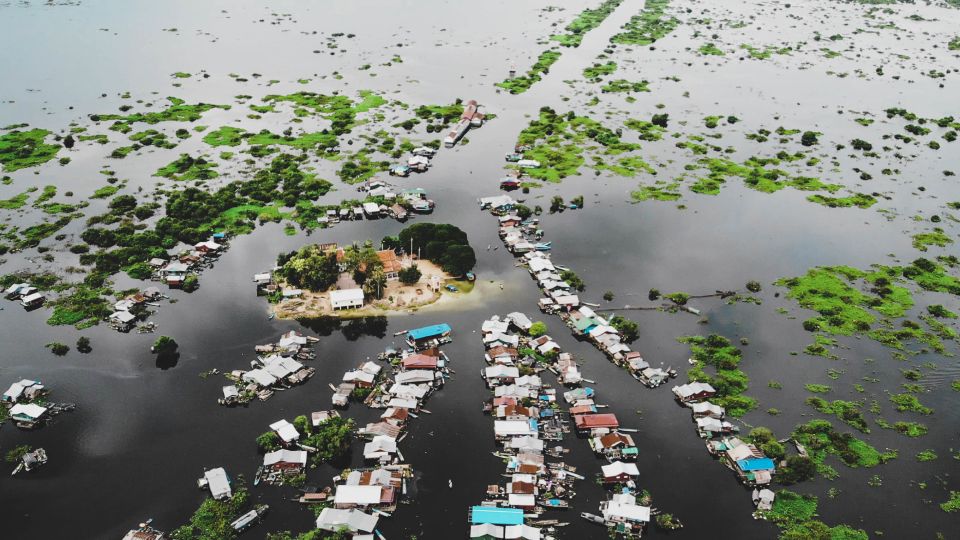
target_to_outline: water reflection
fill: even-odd
[[[355,341],[361,337],[366,336],[381,338],[386,336],[388,323],[386,316],[371,316],[345,320],[328,316],[307,318],[298,318],[297,322],[306,328],[323,337],[329,336],[338,329],[348,341]]]

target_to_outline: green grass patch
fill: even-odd
[[[598,79],[604,76],[609,75],[616,71],[618,66],[614,61],[609,61],[603,64],[594,63],[593,65],[583,70],[584,77],[588,79]]]
[[[517,77],[509,78],[495,85],[506,90],[513,94],[519,94],[526,91],[542,78],[542,75],[549,73],[550,66],[560,59],[561,53],[558,51],[548,50],[541,53],[532,67],[524,75]]]
[[[946,235],[942,228],[936,227],[930,232],[920,233],[911,236],[913,247],[921,251],[927,251],[929,246],[945,247],[953,243],[953,239]]]
[[[634,16],[622,27],[620,32],[610,37],[610,42],[615,44],[644,46],[649,45],[671,33],[679,23],[679,20],[671,16],[666,16],[665,12],[669,4],[669,0],[648,0],[639,14]]]
[[[26,168],[40,165],[56,157],[61,146],[44,142],[50,132],[43,129],[33,129],[26,131],[15,130],[0,135],[0,163],[4,171],[10,172]]]
[[[206,180],[215,178],[220,175],[214,168],[218,165],[214,162],[208,161],[202,157],[195,158],[187,154],[181,154],[179,158],[165,166],[157,170],[154,176],[162,177],[180,181],[201,180]]]
[[[579,47],[585,34],[597,27],[624,1],[622,0],[604,0],[597,9],[586,8],[578,16],[565,27],[565,33],[552,35],[549,39],[559,42],[561,46],[570,47]]]

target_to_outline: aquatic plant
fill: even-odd
[[[202,157],[195,158],[187,154],[181,154],[180,157],[167,165],[157,170],[153,175],[180,181],[199,180],[206,180],[216,178],[220,174],[213,168],[217,167],[217,163],[208,161]]]
[[[692,381],[709,383],[716,391],[716,396],[711,401],[725,408],[728,415],[739,417],[758,406],[756,399],[742,394],[748,389],[749,377],[738,367],[742,357],[742,351],[731,344],[729,340],[721,335],[712,334],[708,336],[685,336],[678,338],[679,342],[688,344],[696,364],[688,372],[688,378]],[[716,375],[711,375],[704,370],[704,366],[710,366],[715,369]]]
[[[846,465],[853,468],[863,467],[868,468],[873,467],[892,459],[896,456],[896,452],[889,452],[881,453],[869,444],[846,433],[837,432],[831,423],[825,420],[812,420],[804,424],[798,425],[793,433],[793,437],[806,447],[811,458],[822,472],[825,468],[824,460],[828,454],[836,455]]]
[[[593,9],[587,8],[580,12],[576,18],[565,27],[566,33],[552,35],[550,39],[558,42],[565,47],[578,47],[581,43],[584,35],[598,26],[624,1],[622,0],[604,0],[597,9]]]
[[[648,45],[664,37],[673,31],[679,23],[678,18],[665,16],[666,9],[669,5],[669,0],[648,0],[639,14],[631,17],[629,21],[621,27],[621,31],[610,38],[610,43],[629,45],[637,45],[641,46]]]
[[[60,149],[61,145],[48,144],[44,141],[51,132],[43,129],[33,129],[26,131],[15,130],[0,135],[0,164],[3,170],[9,172],[40,165],[54,158]]]
[[[594,63],[593,65],[584,69],[583,72],[584,77],[588,79],[598,79],[606,75],[612,74],[618,67],[616,63],[612,61],[609,61],[603,64]]]
[[[106,114],[96,114],[90,115],[90,119],[95,122],[104,121],[115,121],[109,129],[123,133],[130,132],[131,124],[140,123],[155,124],[168,121],[179,122],[193,122],[201,118],[202,114],[214,108],[229,110],[232,106],[201,103],[195,104],[187,104],[184,100],[174,97],[166,98],[171,103],[168,107],[160,111],[143,113],[135,113],[128,115]]]
[[[234,540],[238,534],[230,524],[240,516],[249,499],[249,492],[241,485],[236,485],[233,490],[233,496],[223,500],[217,500],[207,496],[190,518],[189,523],[175,529],[171,534],[172,540]]]
[[[541,53],[532,67],[528,70],[524,76],[509,78],[496,84],[496,86],[506,89],[512,94],[519,94],[524,92],[541,79],[543,74],[549,73],[550,66],[560,59],[561,53],[558,51],[548,50]]]

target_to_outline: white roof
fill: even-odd
[[[44,298],[43,294],[39,293],[34,293],[29,295],[25,296],[21,299],[21,302],[26,303],[30,303],[39,300],[43,300]]]
[[[495,196],[480,198],[479,201],[482,206],[491,206],[495,208],[500,206],[511,205],[515,204],[515,201],[510,196],[506,195],[499,195]]]
[[[118,311],[110,314],[110,319],[123,323],[128,323],[133,321],[137,318],[135,316],[127,311]]]
[[[540,389],[542,386],[542,382],[541,378],[537,375],[528,375],[517,378],[515,382],[517,386],[528,387],[534,389]]]
[[[361,506],[376,505],[380,503],[382,487],[378,485],[339,485],[337,487],[334,499],[334,503],[338,505],[357,505]]]
[[[232,496],[232,492],[228,477],[223,467],[219,467],[205,472],[204,475],[213,498],[219,500],[224,498],[228,498]]]
[[[523,330],[527,330],[532,326],[532,322],[527,315],[520,312],[513,312],[507,315],[507,317],[515,325],[519,328]]]
[[[396,439],[385,435],[379,435],[374,437],[372,441],[365,444],[363,452],[366,459],[374,459],[379,457],[396,453],[397,449]]]
[[[487,379],[496,378],[515,378],[519,377],[519,369],[516,367],[498,364],[491,366],[485,368],[485,375]]]
[[[544,442],[534,436],[523,436],[519,437],[515,437],[509,441],[508,446],[513,449],[528,449],[542,451],[544,447]]]
[[[43,385],[36,381],[27,379],[23,379],[18,382],[12,384],[9,388],[3,395],[4,399],[8,401],[16,401],[23,393],[28,388],[37,386],[35,387],[43,388]]]
[[[615,517],[630,521],[641,522],[650,522],[650,508],[645,506],[626,504],[611,501],[607,503],[606,507],[603,511],[603,517],[607,519]]]
[[[268,273],[259,273],[254,275],[253,280],[256,282],[269,282],[271,279],[271,275],[268,271]]]
[[[263,387],[274,385],[278,379],[266,371],[258,368],[248,371],[241,376],[242,381],[253,382]]]
[[[173,273],[181,273],[186,272],[190,269],[188,265],[177,261],[169,263],[163,270],[164,272]]]
[[[363,290],[359,288],[354,288],[350,289],[343,289],[330,291],[330,300],[333,304],[357,302],[363,302],[364,298]]]
[[[522,524],[520,525],[511,525],[504,527],[504,539],[515,540],[540,540],[541,536],[541,531],[537,528]]]
[[[559,295],[554,297],[555,302],[560,305],[575,306],[579,305],[580,301],[578,295]]]
[[[429,387],[426,385],[398,384],[393,384],[388,393],[393,396],[420,400],[424,398],[429,391]]]
[[[394,381],[399,384],[407,384],[428,383],[433,381],[436,375],[435,372],[428,370],[412,370],[403,372],[397,374]]]
[[[282,420],[270,424],[270,428],[278,434],[283,441],[289,443],[297,440],[300,438],[300,434],[292,424],[283,418]]]
[[[536,430],[532,429],[530,423],[525,420],[495,420],[495,434],[502,437],[519,436],[536,436],[537,434]]]
[[[370,213],[377,213],[381,210],[378,204],[371,202],[366,202],[362,204],[364,212]]]
[[[222,387],[223,394],[225,398],[235,397],[239,397],[239,391],[236,386],[232,385],[227,385]]]
[[[512,493],[508,495],[509,506],[513,506],[530,507],[535,506],[536,502],[534,494],[514,494]]]
[[[507,332],[510,324],[506,321],[496,320],[487,320],[482,323],[482,332],[486,333],[490,332],[503,333]]]
[[[359,369],[364,372],[370,374],[375,375],[379,374],[382,369],[381,366],[371,361],[368,361],[361,365]]]
[[[502,539],[504,534],[503,527],[501,526],[490,524],[477,524],[471,526],[470,533],[470,538],[491,537],[497,539]]]
[[[616,461],[607,465],[603,465],[601,468],[605,477],[613,477],[625,474],[631,476],[639,476],[639,471],[637,467],[634,463],[628,463]]]
[[[30,403],[31,404],[16,404],[9,410],[10,416],[23,416],[35,419],[40,418],[48,409],[39,405]]]
[[[281,337],[277,344],[283,348],[288,348],[293,345],[307,345],[307,338],[295,331],[290,331],[280,336]]]
[[[388,402],[388,407],[400,408],[415,409],[418,407],[418,403],[416,399],[394,397]]]
[[[302,369],[304,365],[297,361],[291,358],[274,355],[263,360],[264,368],[269,374],[279,379],[286,377]]]
[[[379,519],[379,516],[367,514],[356,509],[346,510],[331,508],[324,508],[321,512],[316,521],[316,528],[334,532],[339,530],[345,528],[352,532],[362,531],[365,532],[370,532],[374,530]]]
[[[675,394],[682,398],[689,397],[702,392],[714,393],[715,391],[713,387],[707,383],[695,382],[677,386],[672,389]]]
[[[288,463],[294,463],[302,465],[306,465],[307,459],[307,452],[302,450],[295,451],[291,450],[281,449],[276,451],[268,453],[264,455],[264,466],[270,466],[281,462]]]
[[[342,379],[345,382],[354,382],[358,381],[368,383],[372,383],[375,379],[375,375],[370,373],[365,372],[360,370],[353,370],[345,373]]]

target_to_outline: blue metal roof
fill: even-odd
[[[775,465],[773,460],[769,458],[750,458],[737,461],[739,468],[743,471],[747,472],[761,470],[771,470],[775,468]]]
[[[451,327],[448,324],[444,323],[415,329],[409,331],[408,336],[415,340],[425,339],[442,336],[444,334],[452,331]]]
[[[478,506],[474,506],[471,513],[472,519],[472,524],[514,525],[519,525],[523,524],[523,509]]]

